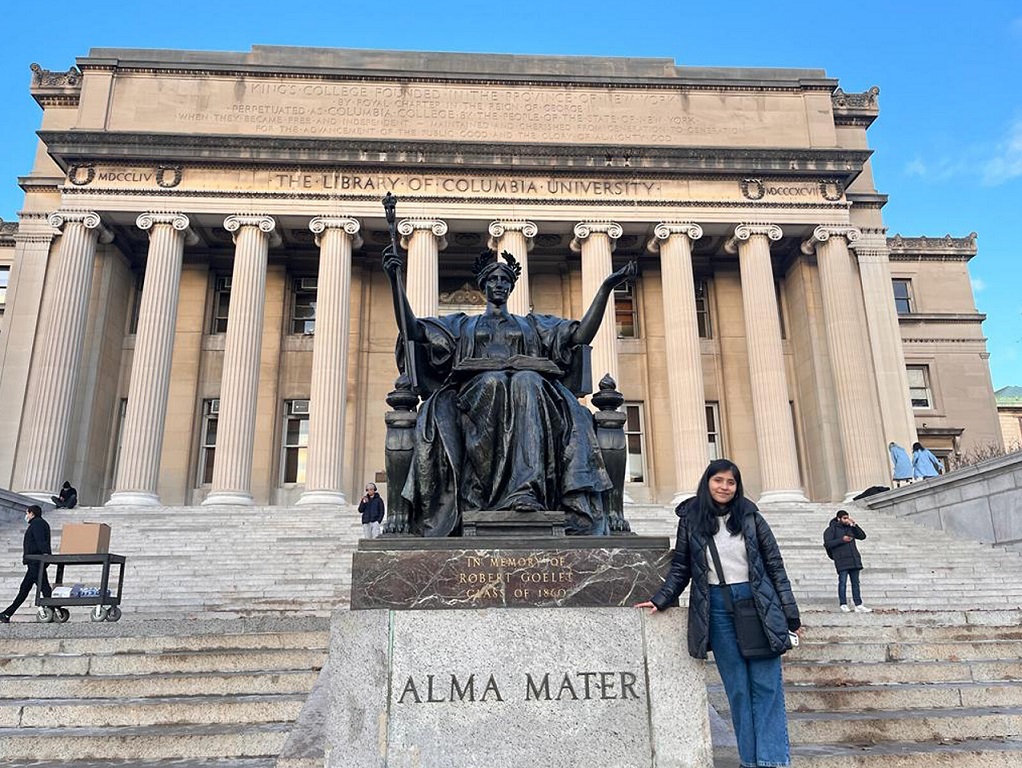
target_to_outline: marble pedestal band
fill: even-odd
[[[126,413],[115,490],[106,505],[160,505],[157,491],[177,313],[181,269],[185,244],[195,245],[199,239],[189,228],[189,220],[185,215],[170,213],[144,213],[137,218],[136,226],[150,233],[150,239],[133,356]]]
[[[49,215],[48,222],[62,232],[52,280],[47,283],[53,287],[44,298],[45,306],[42,322],[45,334],[40,356],[30,380],[25,424],[30,425],[25,438],[27,445],[19,452],[22,460],[16,468],[16,487],[28,495],[47,502],[62,482],[83,349],[97,243],[112,243],[113,235],[101,225],[100,215],[92,211],[62,210]]]

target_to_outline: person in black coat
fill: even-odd
[[[63,484],[58,496],[51,496],[51,499],[57,509],[61,508],[72,509],[76,507],[78,500],[78,494],[76,489],[67,480]]]
[[[377,538],[380,534],[385,512],[384,503],[374,483],[368,483],[365,490],[365,494],[360,501],[358,510],[361,514],[361,518],[365,538]]]
[[[853,610],[848,606],[846,592],[847,580],[851,581],[854,611],[858,613],[869,613],[873,611],[864,605],[861,597],[859,576],[862,569],[862,560],[855,541],[866,539],[866,534],[846,510],[839,510],[824,533],[824,545],[829,557],[833,560],[838,576],[838,595],[841,612],[849,612]]]
[[[657,613],[669,609],[688,585],[692,585],[688,610],[688,649],[691,656],[704,660],[711,649],[728,698],[742,766],[788,766],[790,759],[780,657],[792,644],[791,634],[802,635],[800,616],[775,538],[755,504],[744,497],[739,467],[725,458],[711,462],[700,481],[695,498],[683,502],[676,510],[679,520],[675,550],[665,583],[651,599],[636,606]],[[770,646],[777,655],[769,658],[745,659],[738,648],[733,619],[723,592],[730,589],[732,600],[753,599]],[[722,585],[707,549],[712,538],[718,551],[726,584]]]
[[[23,547],[23,561],[27,566],[27,571],[15,600],[0,615],[0,623],[8,623],[13,615],[26,599],[31,589],[39,580],[40,567],[42,567],[42,583],[41,590],[44,597],[48,598],[52,595],[45,568],[36,560],[28,560],[27,556],[32,555],[51,554],[51,541],[49,524],[42,518],[42,509],[37,505],[32,505],[27,508],[25,519],[28,527],[25,533]]]

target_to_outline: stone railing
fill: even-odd
[[[983,461],[936,478],[921,481],[864,499],[861,503],[871,509],[888,512],[928,527],[946,531],[958,536],[1022,551],[1022,451]]]

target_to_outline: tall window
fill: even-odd
[[[211,334],[226,334],[230,302],[231,277],[227,276],[216,277],[214,289],[212,321],[210,330]]]
[[[117,421],[116,442],[114,448],[111,477],[112,481],[111,486],[117,481],[117,474],[121,452],[127,405],[127,399],[121,398],[119,402]]]
[[[220,400],[216,399],[208,399],[203,401],[203,417],[200,450],[199,481],[203,485],[212,483],[214,463]]]
[[[643,448],[644,439],[643,430],[643,415],[642,404],[635,403],[629,404],[624,405],[626,415],[625,434],[627,449],[626,482],[637,483],[645,483],[644,453]]]
[[[775,292],[781,340],[787,339],[786,326],[783,303],[782,302],[782,293],[780,281],[775,281]]]
[[[9,284],[10,268],[9,266],[0,266],[0,315],[2,315],[5,309],[7,289]]]
[[[721,437],[719,406],[717,402],[707,402],[705,406],[708,447],[708,460],[712,461],[722,457],[723,453],[722,436]]]
[[[292,279],[291,325],[290,332],[296,334],[310,335],[314,333],[315,327],[317,292],[317,278],[310,277]]]
[[[928,366],[924,365],[909,365],[907,368],[910,396],[912,407],[918,409],[933,409],[933,403]]]
[[[635,338],[639,337],[637,322],[637,313],[633,283],[629,282],[615,287],[613,295],[617,335],[618,338]]]
[[[910,279],[892,279],[892,285],[896,309],[899,315],[906,314],[911,314],[913,311],[913,297],[912,284]]]
[[[309,400],[290,400],[285,402],[285,410],[283,434],[283,475],[282,480],[284,484],[304,483],[306,479],[307,460],[308,454]]]
[[[695,300],[699,337],[707,339],[712,338],[712,331],[711,318],[709,309],[708,288],[706,281],[695,281]]]

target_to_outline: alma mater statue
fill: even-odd
[[[578,348],[593,341],[614,287],[637,274],[634,261],[605,278],[581,321],[531,313],[524,317],[509,313],[506,304],[522,269],[510,253],[483,252],[475,261],[476,282],[487,298],[484,314],[472,316],[460,313],[440,318],[417,318],[408,303],[400,277],[402,261],[393,245],[385,250],[383,267],[390,280],[398,326],[407,337],[398,342],[398,365],[404,371],[411,357],[417,369],[420,393],[425,397],[416,420],[414,457],[402,494],[412,509],[406,533],[437,537],[459,534],[463,511],[519,511],[559,510],[565,513],[566,533],[598,536],[609,533],[603,495],[612,487],[595,437],[592,415],[562,381]]]

